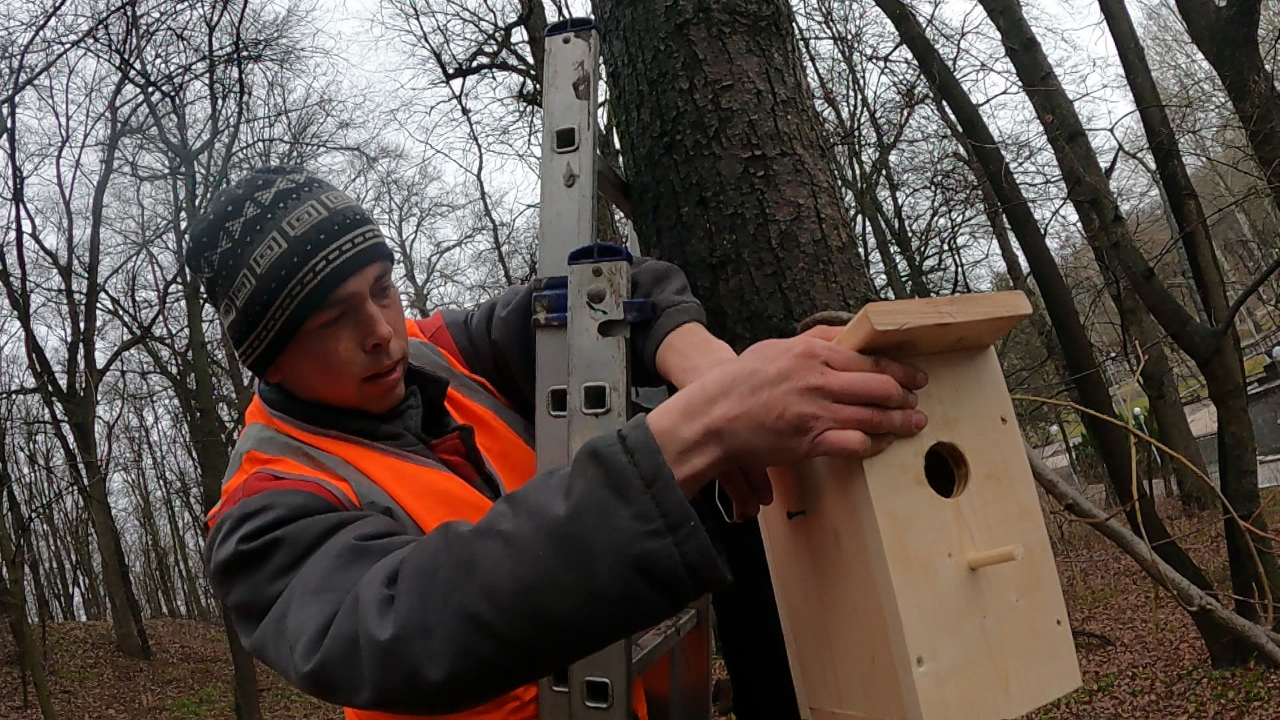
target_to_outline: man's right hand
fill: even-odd
[[[914,436],[925,426],[926,418],[916,408],[915,391],[924,387],[928,379],[915,367],[850,351],[831,342],[841,328],[818,326],[798,337],[760,342],[737,357],[707,372],[654,409],[647,418],[648,426],[687,497],[692,497],[711,477],[734,468],[786,467],[813,457],[835,455],[863,458],[879,453],[893,438]]]

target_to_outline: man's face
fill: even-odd
[[[267,381],[279,384],[299,398],[316,403],[375,414],[387,412],[400,402],[405,392],[404,376],[407,362],[407,336],[401,299],[391,279],[391,263],[381,262],[369,266],[351,277],[329,296],[323,305],[312,314],[264,376]]]

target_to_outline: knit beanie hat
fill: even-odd
[[[377,261],[393,261],[393,254],[373,219],[348,195],[300,166],[269,166],[252,171],[216,194],[205,214],[192,225],[185,263],[203,286],[209,301],[217,310],[240,362],[261,378],[308,317],[330,293],[358,271]]]

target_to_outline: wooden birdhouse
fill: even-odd
[[[917,437],[897,440],[881,454],[863,461],[825,457],[798,467],[774,470],[775,502],[762,511],[760,520],[803,718],[815,720],[999,720],[1022,716],[1076,689],[1082,684],[1072,634],[1043,516],[1015,413],[993,345],[1032,311],[1021,291],[870,303],[845,328],[836,342],[858,351],[908,361],[929,374],[929,385],[919,393],[919,407],[930,421]]]

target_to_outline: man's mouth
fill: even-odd
[[[384,382],[391,382],[399,379],[404,370],[405,362],[402,358],[365,377],[366,381],[377,383]]]

